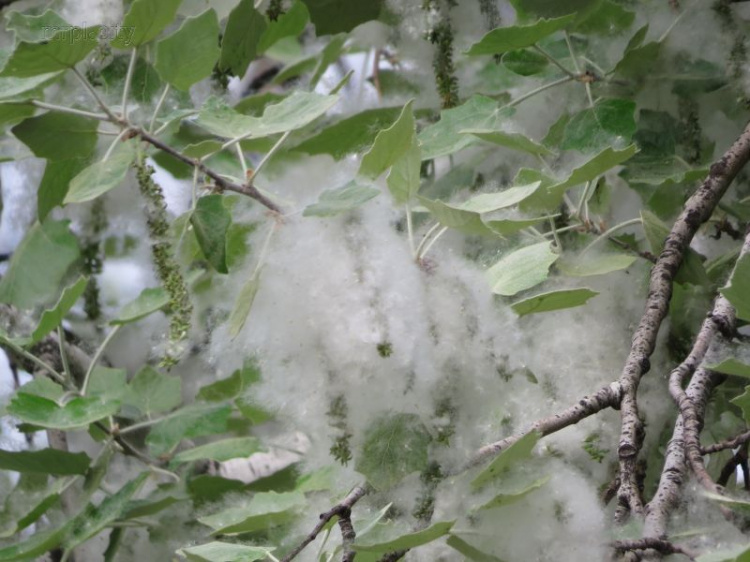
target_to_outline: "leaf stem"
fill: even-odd
[[[64,106],[49,103],[36,100],[32,100],[28,102],[24,102],[40,108],[84,117],[96,119],[102,121],[110,121],[109,116],[100,113],[96,113]]]
[[[641,224],[642,222],[641,218],[634,218],[636,219],[631,219],[618,224],[612,227],[600,235],[588,245],[581,251],[581,256],[587,252],[595,245],[602,240],[607,237],[614,232],[620,229],[637,224]]]
[[[85,397],[90,381],[91,375],[107,346],[118,332],[122,326],[122,324],[118,324],[112,328],[96,351],[92,358],[85,376],[81,389],[81,394]]]
[[[82,75],[79,70],[74,67],[73,66],[72,71],[92,97],[112,122],[116,123],[123,124],[123,120],[119,119],[111,110],[85,76]]]
[[[502,109],[515,106],[540,93],[557,86],[575,80],[571,77],[567,76],[565,77],[541,86],[533,90],[510,102],[501,108]]]
[[[411,254],[416,258],[414,241],[413,234],[413,226],[411,208],[408,201],[405,206],[406,219],[408,240]]]
[[[575,78],[575,74],[566,68],[556,59],[545,50],[537,44],[533,44],[533,48],[541,54],[568,76],[573,79]]]
[[[433,232],[438,229],[441,225],[438,221],[426,232],[422,239],[417,247],[415,254],[415,258],[418,257],[423,247]]]
[[[440,237],[448,230],[447,225],[437,232],[430,242],[426,245],[421,253],[422,254],[418,256],[418,260],[423,260],[431,248]]]
[[[61,324],[57,326],[58,339],[59,351],[63,367],[63,371],[66,378],[72,384],[73,379],[72,374],[69,363],[67,354],[64,348],[65,342],[65,337],[64,330]]]
[[[17,345],[10,339],[0,335],[0,341],[16,353],[22,356],[48,372],[52,378],[64,386],[68,387],[65,377],[44,361]]]
[[[135,46],[132,50],[126,75],[123,91],[121,107],[121,120],[127,120],[128,118],[127,104],[136,62],[137,58],[137,49]]]
[[[149,126],[149,132],[153,132],[156,120],[159,113],[163,105],[170,90],[170,84],[167,83],[158,101],[151,118]]]
[[[102,161],[106,161],[111,155],[118,143],[128,133],[128,129],[124,127],[112,142],[108,148],[102,160]]]

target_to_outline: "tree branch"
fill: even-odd
[[[701,455],[708,455],[728,449],[733,449],[739,446],[750,442],[750,430],[737,435],[737,436],[728,440],[722,441],[709,445],[701,447]]]
[[[307,546],[314,541],[329,521],[335,517],[344,518],[342,517],[350,518],[352,506],[371,490],[368,485],[361,485],[355,487],[340,503],[330,509],[330,510],[319,515],[319,521],[312,530],[301,543],[285,556],[280,562],[289,562],[295,558]],[[344,556],[346,556],[354,539],[354,531],[347,528],[345,533],[346,523],[342,526],[340,522],[341,529],[344,536]],[[354,560],[354,555],[352,554],[349,561]],[[352,523],[349,519],[349,527]]]
[[[622,520],[629,513],[640,515],[644,512],[637,481],[635,466],[642,443],[643,427],[639,415],[636,396],[641,377],[650,369],[649,359],[654,350],[659,329],[667,313],[672,291],[672,284],[690,243],[701,224],[709,219],[714,209],[726,191],[731,182],[750,158],[750,123],[740,136],[720,159],[711,166],[708,176],[687,202],[666,239],[662,250],[651,272],[649,290],[644,312],[633,337],[630,351],[619,379],[623,393],[621,403],[621,433],[618,447],[620,482],[618,519]]]
[[[687,550],[666,540],[651,538],[645,538],[637,540],[621,540],[611,543],[611,546],[618,552],[622,553],[630,551],[645,550],[654,550],[664,555],[675,554],[681,554],[687,557],[691,560],[695,560],[695,555]]]

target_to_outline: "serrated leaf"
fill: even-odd
[[[80,203],[92,200],[106,193],[121,184],[136,156],[136,141],[133,139],[119,145],[107,159],[92,164],[79,173],[71,182],[63,202],[67,204],[72,203]]]
[[[264,450],[259,440],[254,437],[240,437],[227,439],[192,448],[178,453],[172,460],[173,463],[182,463],[205,459],[221,462],[231,459],[237,458],[248,457],[254,453]]]
[[[179,549],[177,553],[185,557],[191,562],[251,562],[267,559],[269,553],[276,549],[272,548],[242,545],[240,544],[215,541],[205,544],[192,547]]]
[[[42,42],[31,42],[23,41],[18,44],[4,66],[0,76],[14,76],[24,78],[55,72],[72,68],[89,54],[98,44],[100,25],[83,28],[70,26],[57,32],[46,40]]]
[[[214,534],[230,535],[266,529],[286,522],[292,519],[298,510],[306,505],[304,494],[295,491],[286,493],[266,492],[256,493],[246,506],[230,508],[208,516],[197,518],[200,522],[212,528]]]
[[[533,449],[541,436],[538,432],[532,431],[526,434],[496,456],[490,464],[485,468],[472,480],[471,485],[475,490],[480,488],[489,482],[498,478],[504,474],[514,465],[530,456]]]
[[[489,501],[477,508],[477,510],[484,510],[493,509],[513,504],[533,492],[540,488],[548,482],[550,478],[549,476],[545,476],[520,489],[511,491],[504,491],[497,494]]]
[[[87,470],[91,460],[85,453],[73,453],[55,449],[48,448],[37,451],[25,451],[15,452],[0,450],[0,469],[28,473],[35,473],[61,475],[83,475]]]
[[[87,395],[93,397],[100,397],[104,402],[114,400],[124,402],[129,402],[131,398],[131,391],[127,384],[127,374],[125,369],[110,368],[102,366],[98,366],[92,371],[87,391]]]
[[[544,56],[532,50],[525,49],[515,50],[506,52],[502,57],[502,62],[504,66],[514,73],[523,76],[530,76],[541,73],[549,64],[549,60]]]
[[[232,223],[231,214],[224,204],[224,196],[215,194],[205,196],[198,199],[195,209],[190,218],[195,234],[204,257],[217,272],[227,274],[228,272],[226,247],[228,230]]]
[[[170,296],[162,287],[146,288],[132,301],[123,306],[116,318],[109,322],[114,325],[133,323],[153,313],[162,309],[169,304]]]
[[[134,376],[130,383],[132,405],[138,408],[144,416],[149,417],[155,414],[169,411],[182,404],[182,386],[180,378],[173,376],[161,374],[150,366],[144,366]]]
[[[70,286],[65,288],[58,301],[54,307],[43,312],[38,324],[31,336],[31,344],[36,343],[40,341],[50,332],[54,330],[61,325],[64,318],[83,293],[88,282],[88,278],[80,277],[77,282]]]
[[[604,0],[597,3],[597,7],[575,23],[575,32],[586,34],[596,34],[610,37],[620,33],[629,28],[632,24],[635,17],[635,13],[626,9],[611,0]]]
[[[548,156],[554,155],[554,153],[546,147],[538,143],[519,133],[513,133],[501,131],[476,129],[467,129],[460,132],[473,135],[485,141],[514,150],[525,152],[535,155]]]
[[[218,45],[220,30],[217,15],[212,8],[195,17],[186,19],[176,32],[158,42],[156,48],[156,56],[154,67],[163,79],[179,90],[187,91],[194,84],[210,75],[220,55],[220,49]]]
[[[465,54],[474,55],[501,54],[506,52],[531,46],[540,40],[566,27],[576,19],[573,14],[553,19],[541,19],[533,24],[502,27],[490,31],[478,42],[473,45]]]
[[[473,129],[492,130],[497,129],[513,112],[512,108],[501,109],[497,101],[484,96],[475,95],[458,107],[442,111],[440,120],[436,123],[425,127],[418,135],[422,151],[422,159],[427,160],[442,156],[447,156],[479,141],[476,137],[463,134],[459,131]]]
[[[746,321],[750,321],[750,254],[746,254],[737,261],[733,272],[726,286],[720,290],[721,294],[730,302],[735,309],[737,317]]]
[[[303,0],[309,11],[311,23],[315,26],[317,36],[347,32],[361,24],[378,18],[384,5],[384,0],[372,0],[365,2],[353,2],[349,0]]]
[[[490,283],[493,293],[505,296],[512,296],[522,291],[533,287],[547,279],[549,268],[560,256],[552,250],[551,242],[541,242],[512,252],[506,255],[486,272]]]
[[[455,229],[470,235],[493,235],[493,231],[488,228],[483,222],[479,213],[475,211],[471,211],[463,209],[459,206],[455,206],[447,204],[441,201],[434,201],[421,197],[418,199],[422,205],[427,208],[436,220],[446,227]]]
[[[423,530],[405,534],[395,539],[386,542],[358,544],[356,540],[352,547],[356,552],[389,552],[412,549],[429,543],[449,533],[455,522],[456,521],[442,521],[431,524],[428,528]]]
[[[7,270],[0,281],[0,302],[8,303],[23,309],[27,309],[49,301],[55,296],[69,268],[79,258],[79,250],[76,237],[69,230],[67,221],[48,221],[41,224],[37,223],[29,230],[21,243],[14,253]]]
[[[412,107],[413,101],[409,101],[404,107],[399,117],[389,128],[381,130],[377,135],[373,144],[369,151],[363,155],[358,174],[372,180],[376,179],[397,161],[401,156],[407,152],[414,143],[415,125]]]
[[[419,189],[421,181],[421,151],[414,135],[410,146],[403,155],[396,160],[387,176],[387,185],[396,205],[407,203],[414,197]]]
[[[50,39],[53,34],[60,29],[70,27],[70,24],[66,21],[57,13],[48,9],[38,15],[32,15],[13,10],[5,15],[6,25],[7,29],[14,31],[16,42],[24,41],[29,42],[41,42]]]
[[[8,76],[8,77],[0,76],[0,100],[16,100],[28,97],[37,97],[41,95],[40,91],[43,87],[52,82],[62,75],[62,70],[24,78]]]
[[[249,0],[241,0],[230,13],[227,22],[221,45],[221,53],[219,61],[220,68],[231,71],[235,76],[244,76],[249,65],[256,57],[258,53],[258,44],[267,27],[266,18],[255,9],[253,1]]]
[[[230,406],[201,406],[195,405],[183,408],[175,412],[153,426],[146,440],[152,453],[157,456],[167,453],[180,443],[182,439],[222,433],[227,430],[227,422],[232,410]]]
[[[260,370],[256,363],[251,361],[246,361],[241,369],[237,369],[228,377],[205,386],[200,389],[197,395],[197,399],[213,402],[219,402],[233,399],[244,395],[247,389],[260,380]]]
[[[569,257],[561,259],[556,266],[564,275],[572,277],[583,277],[601,275],[620,270],[625,269],[634,263],[637,258],[631,255],[615,253],[608,253],[604,254],[588,254],[571,258]]]
[[[503,562],[502,560],[494,556],[485,553],[476,548],[456,535],[450,535],[446,542],[446,544],[454,549],[464,556],[465,558],[474,562]]]
[[[149,42],[157,37],[169,24],[173,22],[182,0],[134,0],[129,9],[116,36],[111,42],[112,47],[120,49],[134,48]]]
[[[563,138],[560,147],[565,150],[578,150],[582,152],[591,152],[607,146],[616,146],[629,142],[636,130],[636,125],[634,115],[636,106],[634,101],[622,99],[603,99],[597,101],[593,108],[589,108],[572,115],[565,128]]]
[[[380,490],[392,487],[408,475],[424,468],[429,460],[427,455],[431,437],[417,415],[413,414],[386,414],[375,420],[365,432],[363,445],[356,458],[356,470],[365,476],[370,484]]]
[[[35,156],[53,161],[86,158],[94,151],[97,139],[98,122],[94,119],[53,111],[28,119],[12,128],[13,134],[31,149]],[[59,140],[65,138],[65,143]]]
[[[528,314],[546,312],[576,307],[586,304],[588,300],[600,293],[587,288],[578,288],[554,291],[538,294],[523,300],[517,302],[512,305],[513,310],[520,316],[524,316]]]
[[[750,365],[732,357],[723,360],[719,363],[705,365],[706,368],[719,373],[747,378],[750,378]]]
[[[17,393],[7,408],[7,412],[21,421],[32,425],[46,428],[68,430],[86,427],[91,423],[115,414],[120,408],[119,402],[114,401],[104,402],[98,398],[77,397],[72,399],[63,406],[52,400],[38,396],[24,393]]]
[[[357,182],[357,180],[353,180],[343,186],[336,189],[324,191],[320,196],[317,203],[307,206],[303,212],[303,216],[311,216],[324,217],[333,216],[353,209],[362,205],[380,194],[380,190]]]
[[[281,39],[288,37],[297,37],[303,32],[309,20],[309,13],[305,4],[299,0],[295,0],[291,7],[275,21],[269,22],[267,27],[263,32],[257,46],[257,52],[263,53]]]

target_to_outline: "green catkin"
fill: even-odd
[[[152,241],[152,256],[157,275],[170,298],[169,302],[170,314],[169,347],[162,360],[162,366],[168,368],[175,365],[179,359],[177,350],[180,343],[187,338],[191,322],[192,308],[186,283],[179,266],[173,256],[173,249],[169,237],[169,225],[166,214],[166,205],[161,188],[152,180],[154,169],[145,163],[141,155],[135,164],[138,184],[142,195],[146,201],[145,211],[149,233]]]
[[[490,31],[500,26],[501,20],[500,13],[498,9],[496,0],[478,0],[479,4],[480,12],[484,18],[486,31]],[[502,55],[496,54],[493,58],[497,64],[501,63]]]
[[[455,0],[447,0],[444,6],[440,6],[437,0],[425,0],[422,7],[427,12],[437,12],[440,20],[427,31],[427,38],[435,47],[433,62],[433,67],[437,89],[441,99],[441,105],[444,110],[457,106],[459,102],[458,89],[458,81],[455,75],[455,68],[453,60],[453,29],[448,9],[456,5]]]
[[[352,458],[350,443],[352,435],[348,428],[348,407],[344,395],[337,395],[331,399],[327,415],[329,419],[329,425],[341,432],[333,440],[333,444],[330,449],[330,453],[335,460],[346,466]]]
[[[439,483],[444,477],[438,463],[432,460],[425,468],[420,475],[421,487],[420,494],[417,499],[412,515],[416,520],[423,524],[428,524],[432,518],[434,512],[435,502],[435,491]]]
[[[267,9],[266,14],[270,21],[276,21],[279,17],[285,13],[283,7],[283,0],[271,0]]]
[[[746,34],[743,29],[739,26],[731,7],[732,0],[717,0],[712,7],[720,22],[726,35],[731,36],[733,41],[727,62],[727,73],[730,79],[734,81],[736,89],[744,93],[741,83],[743,72],[748,63],[748,56],[746,42]],[[741,100],[745,107],[750,108],[750,97],[743,93]]]
[[[678,99],[678,113],[680,121],[679,130],[680,143],[683,148],[685,160],[690,164],[698,164],[701,160],[701,139],[702,133],[699,121],[698,105],[693,96],[680,96]]]
[[[88,229],[89,233],[82,246],[83,266],[83,272],[89,279],[84,292],[84,312],[89,320],[96,322],[101,317],[100,293],[97,276],[102,273],[103,263],[103,258],[101,244],[101,234],[107,225],[103,199],[99,198],[95,200],[92,206]]]

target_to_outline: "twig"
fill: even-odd
[[[731,182],[750,158],[750,124],[748,124],[742,134],[722,157],[711,166],[708,176],[687,202],[665,241],[663,249],[651,272],[649,292],[642,317],[633,337],[630,351],[619,380],[623,393],[621,404],[621,431],[618,449],[621,482],[618,498],[621,508],[618,512],[618,519],[622,521],[625,513],[642,514],[643,507],[637,483],[635,466],[642,442],[643,427],[639,416],[636,396],[640,379],[650,368],[649,359],[654,350],[658,331],[667,313],[672,292],[672,283],[683,260],[685,252],[700,225],[708,219]]]
[[[638,249],[623,241],[613,237],[608,237],[609,241],[628,251],[632,252],[636,254],[640,257],[655,264],[657,259],[655,255],[650,252],[638,250]]]
[[[342,536],[343,550],[342,562],[353,562],[357,552],[352,547],[356,536],[351,519],[351,509],[347,507],[342,509],[339,514],[339,521],[338,521]]]
[[[319,521],[312,530],[301,543],[286,555],[280,562],[288,562],[292,560],[307,546],[314,541],[330,520],[337,516],[341,518],[343,514],[350,518],[352,506],[371,490],[367,485],[361,485],[355,487],[341,502],[326,512],[320,514]],[[345,542],[345,554],[348,549]],[[344,540],[348,540],[345,535]],[[342,526],[342,534],[344,529]]]
[[[729,440],[722,441],[709,445],[701,447],[701,455],[708,455],[728,449],[733,449],[739,446],[750,442],[750,430],[737,435]]]
[[[654,550],[664,555],[675,554],[681,554],[687,557],[691,560],[695,560],[695,555],[687,550],[666,540],[651,538],[646,538],[635,540],[619,540],[610,544],[618,552],[623,553],[628,551],[643,550]]]

